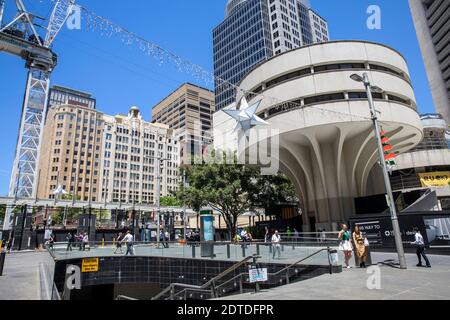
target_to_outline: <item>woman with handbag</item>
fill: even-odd
[[[360,230],[359,226],[355,226],[355,229],[352,236],[357,258],[358,258],[360,268],[366,268],[366,264],[365,264],[367,257],[367,247],[368,241]]]

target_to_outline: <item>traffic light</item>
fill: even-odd
[[[396,162],[395,161],[396,155],[393,151],[393,146],[389,143],[389,139],[386,135],[386,131],[382,130],[381,135],[381,140],[383,147],[384,155],[384,159],[389,169],[391,169],[396,166]]]

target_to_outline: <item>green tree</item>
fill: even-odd
[[[6,212],[6,205],[0,205],[0,221],[4,221],[5,216]]]
[[[160,200],[160,205],[163,207],[179,207],[180,205],[180,204],[179,200],[175,197],[171,196],[166,196],[168,197],[161,197]]]
[[[290,182],[283,175],[279,175],[272,177],[261,176],[259,168],[243,165],[238,163],[235,156],[232,161],[223,161],[219,164],[209,164],[195,165],[186,169],[186,175],[189,182],[189,186],[185,188],[182,184],[176,194],[179,201],[185,204],[198,212],[202,206],[209,206],[221,214],[233,239],[235,237],[238,217],[247,212],[270,205],[270,202],[295,198],[295,191]],[[269,202],[264,201],[269,194]]]

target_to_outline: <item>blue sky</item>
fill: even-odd
[[[146,119],[150,120],[151,107],[184,82],[188,81],[207,86],[188,74],[178,72],[174,67],[165,64],[161,65],[134,45],[127,46],[114,36],[110,38],[97,31],[89,31],[84,24],[82,30],[69,30],[64,28],[55,43],[54,50],[59,55],[59,63],[51,78],[52,83],[90,92],[97,98],[99,110],[109,114],[126,113],[131,105],[139,106]],[[79,0],[78,3],[155,43],[209,70],[213,70],[212,51],[212,29],[223,20],[226,0],[130,0],[126,1],[110,0]],[[384,43],[399,50],[407,59],[419,107],[420,113],[435,112],[414,28],[409,11],[407,0],[311,0],[312,7],[329,22],[331,40],[348,39],[360,39]],[[13,160],[26,77],[24,62],[18,58],[0,53],[0,118],[3,133],[0,142],[0,195],[6,195],[8,191],[10,172]],[[369,30],[366,26],[368,5],[379,5],[382,13],[382,30]],[[44,16],[48,16],[50,0],[23,0],[26,6]],[[13,1],[7,0],[7,5],[11,5]]]

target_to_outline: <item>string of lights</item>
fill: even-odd
[[[214,75],[202,67],[190,61],[185,59],[170,51],[112,22],[108,19],[98,15],[89,9],[83,6],[79,6],[83,14],[88,30],[93,31],[100,31],[101,36],[110,37],[118,37],[122,43],[128,46],[135,45],[146,54],[156,59],[160,66],[167,64],[174,66],[178,72],[188,74],[202,82],[207,86],[216,85],[242,92],[244,96],[250,96],[268,100],[274,105],[279,105],[286,109],[305,109],[306,107],[297,102],[285,102],[281,101],[277,98],[266,95],[260,92],[259,93],[245,90],[230,82]],[[365,120],[370,120],[369,116],[364,116],[351,114],[335,110],[324,109],[317,106],[306,106],[324,112],[332,113],[337,115]]]

